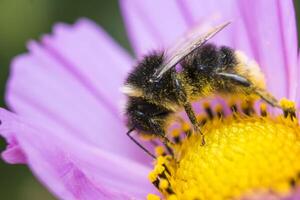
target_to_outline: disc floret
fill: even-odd
[[[149,176],[150,181],[157,187],[162,194],[164,199],[237,199],[255,194],[259,194],[272,193],[279,197],[284,197],[289,195],[298,185],[300,178],[300,129],[296,115],[295,106],[293,102],[283,99],[280,104],[284,110],[283,114],[275,115],[271,114],[265,104],[260,104],[260,108],[257,112],[252,103],[234,104],[235,109],[231,109],[233,112],[229,115],[220,114],[222,109],[218,106],[214,109],[207,104],[204,104],[205,111],[210,113],[197,117],[203,121],[201,130],[205,137],[205,145],[201,144],[200,134],[194,133],[190,135],[191,130],[187,128],[186,122],[183,123],[181,128],[173,130],[170,135],[177,138],[176,141],[172,147],[173,155],[161,152],[156,160],[154,169]],[[234,107],[231,103],[229,107]],[[179,136],[179,131],[183,136]]]

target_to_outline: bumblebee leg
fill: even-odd
[[[158,132],[158,134],[163,140],[162,142],[167,150],[169,154],[174,155],[172,148],[170,147],[170,143],[171,145],[173,144],[166,136],[163,130],[158,124],[158,122],[157,124],[153,118],[149,120],[151,121],[150,126],[151,124],[153,131],[154,129],[157,134]],[[159,116],[158,114],[157,116]]]
[[[277,99],[270,94],[270,93],[265,90],[261,89],[254,89],[257,95],[262,99],[269,104],[274,107],[281,108],[282,110],[282,108],[279,104]]]
[[[196,132],[201,134],[202,142],[203,146],[205,143],[205,141],[203,133],[202,134],[201,129],[198,122],[197,121],[196,116],[192,108],[192,105],[188,102],[187,101],[184,105],[185,112],[186,112],[190,120],[193,125],[194,129]]]
[[[218,75],[219,75],[226,78],[231,80],[236,83],[240,84],[242,86],[247,87],[251,87],[252,90],[253,88],[254,93],[255,93],[259,96],[265,101],[272,106],[275,107],[281,108],[281,107],[278,102],[276,98],[274,97],[267,91],[266,90],[253,87],[253,85],[245,78],[239,75],[230,73],[222,72],[218,73]]]
[[[267,91],[263,90],[258,90],[257,93],[261,98],[269,104],[274,107],[280,108],[283,112],[285,117],[290,116],[293,120],[296,116],[295,110],[296,111],[294,106],[292,104],[292,107],[283,105],[282,104],[278,102],[278,100],[269,93]]]
[[[189,103],[185,103],[184,108],[190,120],[194,127],[195,127],[196,131],[200,131],[200,127],[199,126],[194,112],[192,108],[192,105]]]
[[[142,149],[150,156],[155,159],[157,158],[147,149],[136,140],[131,134],[134,130],[134,128],[133,128],[131,129],[126,133],[129,138],[138,146]]]
[[[192,107],[191,103],[189,102],[188,101],[187,97],[186,92],[183,87],[180,81],[177,77],[176,73],[173,73],[172,76],[173,82],[176,92],[178,100],[181,103],[179,104],[183,104],[185,110],[192,124],[195,131],[201,134],[202,138],[202,144],[205,144],[205,141],[203,133],[202,134],[198,121],[197,123],[197,119]]]

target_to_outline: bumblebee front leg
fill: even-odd
[[[205,141],[203,133],[202,134],[201,129],[196,117],[195,112],[194,112],[191,104],[188,100],[187,97],[186,92],[180,81],[177,77],[175,73],[173,73],[173,81],[174,87],[176,91],[177,98],[180,103],[183,104],[186,114],[187,112],[188,117],[192,124],[195,132],[200,133],[202,137],[202,143],[204,146],[205,142]]]
[[[280,108],[282,110],[285,117],[289,116],[293,119],[294,118],[296,118],[296,112],[295,105],[286,99],[281,99],[280,102],[268,92],[266,90],[258,89],[257,88],[256,92],[261,98],[269,104],[274,107]]]
[[[169,154],[173,156],[174,154],[172,149],[170,145],[175,145],[166,137],[163,126],[160,124],[155,122],[155,117],[154,115],[154,118],[150,119],[150,125],[155,133],[156,133],[162,138],[162,142],[166,149]],[[156,115],[156,116],[160,116],[158,115]]]
[[[255,93],[262,99],[270,105],[274,107],[276,107],[282,109],[283,109],[279,104],[278,100],[272,95],[267,91],[262,89],[254,88]]]
[[[264,89],[257,88],[248,80],[244,77],[237,74],[222,72],[220,72],[217,74],[224,78],[228,79],[235,83],[237,83],[241,86],[245,87],[250,88],[250,91],[255,93],[256,94],[262,99],[272,106],[275,107],[279,108],[283,109],[282,108],[279,104],[276,98],[272,96],[269,92]]]

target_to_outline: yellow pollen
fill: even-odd
[[[222,111],[223,109],[221,105],[217,105],[215,109],[217,113]]]
[[[206,101],[203,103],[203,107],[206,108],[210,108],[210,103]]]
[[[185,133],[186,132],[189,130],[190,130],[191,127],[190,126],[187,122],[184,122],[182,125],[182,129]]]
[[[158,156],[162,156],[165,152],[163,147],[161,146],[157,146],[155,149],[155,154]]]
[[[222,118],[214,118],[207,121],[205,125],[201,128],[201,132],[205,135],[205,145],[202,145],[201,134],[194,133],[189,137],[185,137],[180,144],[172,147],[174,155],[160,156],[156,159],[154,170],[150,173],[149,178],[151,182],[158,181],[158,188],[162,194],[164,200],[194,200],[198,199],[211,200],[236,199],[250,196],[256,193],[261,193],[270,192],[279,197],[286,197],[297,187],[300,182],[300,128],[295,116],[288,118],[296,112],[294,103],[284,99],[280,102],[280,106],[285,110],[283,115],[272,117],[267,112],[267,108],[265,104],[261,104],[260,109],[261,115],[257,114],[246,115],[238,111],[233,115]],[[252,103],[242,106],[242,108],[253,108]],[[151,195],[146,198],[152,200],[160,199]],[[187,128],[181,131],[187,131]]]
[[[170,197],[169,195],[167,200],[178,200],[177,196],[175,195],[170,195]]]
[[[181,133],[180,130],[176,129],[171,132],[171,133],[173,137],[179,137]]]
[[[267,105],[264,103],[263,102],[260,106],[260,113],[262,116],[266,116],[267,114]]]
[[[295,104],[292,102],[285,98],[284,98],[280,100],[280,106],[284,108],[285,109],[290,109],[295,110]]]
[[[154,172],[158,173],[156,174],[161,174],[165,169],[166,168],[161,165],[156,165],[154,169]]]
[[[147,199],[148,200],[160,200],[160,197],[156,195],[152,194],[148,194]]]
[[[156,181],[157,179],[158,174],[154,171],[151,171],[148,176],[148,179],[151,181],[149,182],[153,182],[152,183]]]
[[[168,188],[169,186],[169,184],[167,180],[165,179],[161,179],[159,183],[159,188],[160,188],[164,190]]]

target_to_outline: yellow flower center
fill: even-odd
[[[234,114],[229,116],[218,115],[219,107],[217,112],[213,113],[213,117],[200,117],[205,124],[201,130],[205,137],[205,143],[203,146],[200,134],[194,134],[183,137],[182,132],[189,133],[189,127],[185,122],[180,130],[178,129],[172,131],[173,141],[177,141],[175,144],[170,146],[174,155],[167,155],[161,146],[156,149],[156,154],[159,155],[155,162],[154,170],[149,175],[149,179],[159,190],[162,193],[163,199],[174,200],[180,200],[199,199],[209,200],[238,199],[251,196],[258,193],[272,193],[279,197],[285,197],[292,193],[300,180],[300,128],[297,120],[295,116],[294,104],[286,100],[280,101],[285,110],[284,114],[274,117],[268,113],[264,104],[260,107],[260,114],[255,114],[253,107],[241,106],[244,113],[234,106]],[[148,200],[160,199],[158,196],[150,194]],[[207,113],[211,113],[209,105],[205,105]]]

